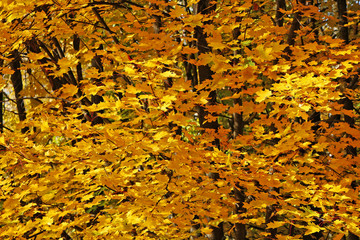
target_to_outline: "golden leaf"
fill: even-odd
[[[256,93],[258,97],[255,99],[257,102],[261,102],[264,101],[264,100],[272,95],[272,92],[270,90],[266,89],[265,90],[259,91]]]
[[[201,232],[205,234],[211,234],[213,231],[211,228],[207,227],[203,228],[201,228]]]
[[[61,89],[61,97],[66,98],[73,96],[78,92],[78,88],[74,85],[70,84],[65,84]]]
[[[312,226],[307,226],[306,228],[307,230],[304,235],[309,235],[313,233],[318,232],[322,230],[321,227],[314,225],[310,225]]]

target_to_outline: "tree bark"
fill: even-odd
[[[4,106],[3,101],[4,97],[3,99],[3,91],[0,91],[0,133],[3,133],[3,121],[4,117],[3,106]]]
[[[297,9],[294,15],[292,23],[290,28],[288,34],[287,44],[291,46],[294,46],[295,42],[296,34],[296,30],[297,32],[300,28],[300,23],[302,15],[302,13],[298,10]],[[301,5],[302,4],[305,4],[306,1],[304,0],[300,0]]]
[[[202,27],[197,26],[195,29],[195,36],[197,44],[198,53],[199,55],[207,53],[211,51],[207,41],[207,35]],[[197,109],[199,120],[200,127],[207,129],[213,129],[217,131],[219,127],[218,121],[205,121],[206,115],[210,113],[205,111],[203,106],[199,106]],[[205,15],[211,13],[216,9],[216,5],[210,5],[210,0],[201,0],[196,4],[194,6],[194,14],[201,14]],[[204,65],[198,66],[198,77],[199,83],[212,79],[213,72],[208,64]],[[207,238],[213,240],[222,240],[224,236],[223,225],[221,222],[218,226],[208,226],[213,230],[211,234],[207,234]],[[211,105],[216,104],[216,91],[211,91],[208,97],[208,101],[207,105]],[[218,173],[210,173],[207,175],[211,178],[217,179],[219,175]],[[220,148],[220,142],[216,138],[212,144],[218,148]],[[204,24],[211,24],[207,20]],[[212,219],[208,219],[209,221]]]
[[[339,32],[338,37],[343,40],[346,44],[349,43],[349,30],[347,26],[344,26],[348,23],[347,14],[347,4],[346,0],[337,0],[338,16],[340,20],[339,23]]]
[[[281,10],[286,10],[286,4],[285,0],[276,0],[276,4],[277,4],[276,8],[276,12],[275,21],[277,25],[277,26],[282,27],[284,22],[283,16],[284,18],[284,13],[281,12]]]
[[[4,97],[3,90],[1,90],[0,93],[0,133],[3,133],[3,124],[4,114],[3,109],[4,103],[3,101]],[[4,60],[2,59],[0,59],[0,67],[3,67]]]
[[[14,50],[11,55],[13,59],[10,65],[11,69],[15,72],[11,75],[11,79],[14,90],[15,95],[16,103],[19,119],[20,121],[24,121],[26,118],[26,112],[24,102],[25,101],[21,98],[20,93],[23,89],[23,85],[21,72],[20,67],[21,58],[20,53],[16,50]],[[20,132],[24,133],[29,129],[27,128],[23,128]]]
[[[236,214],[243,212],[244,210],[243,206],[246,198],[246,196],[243,190],[243,189],[240,188],[240,186],[236,186],[234,189],[235,199],[236,199],[238,203],[236,203],[235,208],[235,213],[238,213]],[[248,239],[246,237],[247,234],[246,225],[241,223],[235,223],[234,234],[235,232],[235,240],[244,240]]]
[[[349,44],[349,30],[347,26],[345,26],[348,22],[347,15],[348,17],[347,8],[347,4],[346,0],[337,0],[338,16],[340,20],[339,23],[339,32],[338,37],[343,40],[344,40],[345,44]],[[338,102],[341,103],[344,105],[344,109],[348,110],[352,110],[354,109],[353,102],[347,97],[345,97]],[[357,156],[357,150],[356,148],[352,146],[348,146],[346,149],[347,154],[349,154],[353,156]],[[344,120],[352,127],[354,126],[355,122],[353,118],[346,115],[344,115]],[[354,234],[350,232],[349,233],[346,238],[348,240],[359,240],[359,237]]]
[[[243,135],[244,131],[244,125],[243,112],[239,113],[233,113],[232,118],[231,124],[232,134],[232,138],[235,139],[239,135]],[[243,190],[238,186],[234,188],[235,199],[238,201],[235,205],[235,213],[238,214],[244,211],[243,207],[245,200],[246,196]],[[234,231],[235,235],[235,240],[245,240],[247,234],[246,225],[241,223],[235,223]],[[240,28],[235,28],[232,33],[234,40],[238,39],[240,35]],[[243,102],[241,98],[237,98],[239,99],[234,99],[234,104],[242,105]],[[238,64],[238,59],[234,59],[233,63],[234,65]],[[238,93],[241,89],[233,89],[234,93]],[[235,56],[239,54],[239,52],[237,49],[234,53]],[[238,16],[235,21],[240,22],[241,20]]]

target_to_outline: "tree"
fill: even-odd
[[[135,1],[43,0],[13,1],[0,2],[1,14],[1,95],[0,179],[1,185],[0,212],[0,238],[48,239],[52,238],[77,239],[237,239],[356,239],[360,236],[358,207],[359,203],[359,113],[358,88],[359,60],[358,41],[359,7],[352,1],[232,1]]]

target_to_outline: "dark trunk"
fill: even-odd
[[[338,14],[338,18],[340,19],[339,24],[339,30],[338,37],[343,40],[347,45],[350,41],[349,40],[349,30],[347,26],[345,26],[348,22],[347,15],[348,17],[347,10],[347,4],[346,0],[337,0]],[[347,97],[345,97],[338,102],[344,105],[344,109],[348,110],[352,110],[354,109],[353,102]],[[357,149],[354,147],[349,145],[346,149],[347,154],[349,154],[353,156],[357,156]],[[355,122],[354,118],[350,117],[351,116],[344,115],[344,119],[346,123],[347,123],[352,127],[354,126]],[[359,240],[359,237],[354,234],[350,232],[346,238],[348,240]],[[349,86],[352,84],[349,84],[348,88],[354,88],[357,83],[357,81],[354,85],[355,86]]]
[[[232,138],[236,138],[239,135],[243,135],[244,131],[244,127],[245,123],[243,117],[243,112],[239,113],[233,113],[232,118],[230,123],[232,131]],[[246,196],[243,190],[239,187],[240,188],[234,188],[235,198],[237,202],[235,206],[235,213],[237,214],[241,213],[245,211],[243,206]],[[235,240],[245,240],[247,234],[246,225],[241,223],[235,223],[234,230],[235,236]],[[232,33],[234,40],[238,39],[240,35],[240,28],[235,28]],[[243,102],[241,98],[237,98],[239,99],[234,99],[234,104],[242,105]],[[234,65],[238,64],[238,59],[234,59],[233,63]],[[238,93],[241,89],[233,89],[234,93]],[[235,21],[240,22],[241,20],[238,16]],[[234,52],[235,56],[239,54],[238,50]]]
[[[235,208],[235,213],[238,214],[239,214],[245,211],[245,210],[243,207],[246,197],[244,190],[238,186],[234,188],[234,192],[235,198],[236,199],[238,203],[236,203]],[[235,223],[234,234],[235,232],[235,240],[244,240],[248,239],[246,237],[247,234],[246,225],[241,223]]]
[[[204,31],[204,29],[200,27],[195,27],[195,37],[197,40],[197,47],[199,51],[199,55],[207,53],[211,51],[210,47],[208,45],[207,39],[207,35]],[[206,115],[208,114],[203,107],[199,107],[198,113],[200,126],[203,128],[215,129],[216,130],[219,126],[218,122],[216,121],[209,122],[205,122]],[[199,80],[198,78],[200,84],[206,80],[212,79],[213,73],[209,65],[202,65],[198,67],[198,72]],[[208,12],[211,7],[208,7],[209,2],[204,0],[198,3],[196,8],[194,9],[195,13],[200,13],[204,14]],[[216,91],[211,91],[209,95],[208,101],[207,105],[212,105],[216,103]],[[210,23],[205,23],[208,24]]]
[[[347,14],[347,4],[346,0],[337,0],[338,14],[339,20],[339,32],[338,37],[343,40],[346,42],[344,43],[349,43],[349,31],[347,26],[344,26],[348,23]]]
[[[275,209],[276,210],[274,205],[268,205],[266,208],[265,222],[266,224],[270,223],[274,221],[276,221],[277,218]],[[269,240],[274,239],[276,239],[277,230],[276,228],[272,228],[267,231],[270,233],[270,236],[267,236],[265,239]]]
[[[4,117],[3,114],[4,116],[3,107],[3,91],[0,91],[0,133],[3,133],[3,121]]]
[[[197,44],[198,53],[199,55],[211,52],[211,49],[208,44],[207,39],[207,35],[202,27],[195,27],[195,36]],[[209,114],[202,105],[197,108],[199,120],[200,127],[207,129],[211,129],[217,131],[219,125],[217,121],[205,121],[206,117]],[[194,14],[201,14],[205,15],[211,13],[216,9],[216,5],[210,5],[210,0],[201,0],[196,4],[194,6]],[[202,65],[198,67],[198,82],[201,83],[207,80],[211,80],[213,73],[209,65]],[[221,222],[218,226],[208,226],[213,230],[211,234],[207,234],[207,238],[213,240],[222,240],[224,236],[223,225]],[[216,91],[211,91],[208,97],[208,101],[207,105],[211,105],[216,104]],[[216,173],[208,173],[208,177],[215,179],[219,178],[219,174],[215,172]],[[220,148],[220,144],[219,139],[215,139],[212,143],[213,146]],[[212,23],[205,20],[204,25]],[[195,83],[193,86],[196,88]],[[211,220],[210,218],[207,220]]]
[[[80,42],[81,42],[80,38],[76,33],[73,37],[73,44],[74,50],[79,51],[80,49]],[[81,80],[83,80],[82,70],[82,66],[80,62],[80,60],[76,67],[77,78],[77,82],[80,83]]]
[[[346,240],[359,240],[360,238],[356,235],[350,232],[346,238]]]
[[[284,13],[281,12],[281,10],[286,10],[286,4],[285,0],[277,0],[276,3],[277,4],[276,11],[276,17],[275,21],[277,25],[277,26],[282,27],[284,22],[283,16],[284,18]]]
[[[302,15],[302,13],[298,10],[296,10],[296,11],[293,18],[291,26],[288,32],[288,36],[287,43],[288,45],[292,46],[295,44],[296,32],[297,31],[300,29],[300,23]],[[302,4],[305,4],[305,0],[300,0],[301,5]]]
[[[3,109],[4,105],[3,101],[4,101],[3,91],[1,89],[0,94],[0,133],[3,133],[3,124],[4,114]],[[4,60],[2,59],[0,59],[0,67],[3,67]]]
[[[22,77],[20,67],[21,57],[18,51],[14,50],[11,57],[13,58],[12,62],[10,64],[11,69],[15,72],[11,75],[11,79],[14,90],[16,101],[17,108],[19,119],[20,121],[24,121],[26,119],[26,115],[24,101],[22,97],[21,98],[20,93],[23,89]],[[23,134],[24,133],[28,130],[28,128],[24,128],[21,130]]]

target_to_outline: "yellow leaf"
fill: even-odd
[[[143,65],[150,68],[157,67],[159,64],[157,62],[150,60],[148,61]]]
[[[209,47],[210,45],[213,49],[217,49],[221,50],[227,47],[227,45],[222,43],[223,42],[217,41],[212,41],[209,43]]]
[[[91,194],[88,194],[84,196],[83,196],[81,200],[84,202],[89,200],[94,196],[93,193],[89,193]]]
[[[338,193],[343,192],[347,192],[350,190],[347,188],[345,188],[340,185],[326,184],[325,183],[323,187],[327,189],[328,191]]]
[[[126,91],[126,92],[131,94],[135,94],[140,92],[139,89],[138,89],[135,87],[131,85],[128,85]]]
[[[311,109],[311,105],[309,104],[299,104],[300,108],[303,110],[307,112],[308,111]]]
[[[124,69],[125,72],[130,75],[135,75],[136,73],[136,72],[133,67],[127,66],[125,66]]]
[[[133,210],[130,210],[126,215],[126,220],[127,220],[130,222],[128,223],[135,224],[139,223],[143,221],[143,217],[138,216],[134,214]]]
[[[169,135],[168,134],[168,132],[162,131],[157,133],[153,136],[153,138],[156,142],[157,141],[164,137],[165,136]]]
[[[96,95],[101,88],[100,87],[93,84],[87,84],[89,85],[85,85],[87,86],[85,87],[83,92],[87,95],[89,96],[92,95]]]
[[[204,22],[203,15],[201,14],[197,14],[195,15],[191,15],[186,18],[183,19],[184,23],[187,24],[192,27],[201,26],[203,25],[203,20]],[[199,0],[194,0],[197,1]]]
[[[42,218],[41,223],[43,225],[52,225],[53,221],[53,219],[49,217],[46,216]]]
[[[161,76],[166,78],[169,77],[174,77],[178,76],[174,73],[170,71],[165,71],[167,72],[164,72],[160,74]]]
[[[189,0],[188,3],[187,7],[189,7],[193,6],[193,5],[198,3],[200,0]]]
[[[95,54],[95,53],[89,51],[87,52],[82,56],[84,57],[85,61],[89,61],[94,58]]]
[[[28,58],[30,58],[32,60],[36,61],[44,58],[45,57],[46,57],[45,53],[42,52],[38,53],[33,53],[31,52],[27,54]]]
[[[74,85],[70,84],[65,84],[61,89],[61,97],[66,98],[72,96],[73,96],[78,92],[78,88]]]
[[[172,101],[176,101],[177,97],[176,99],[176,96],[172,95],[166,95],[160,99],[162,100],[160,101],[167,103],[171,103]]]
[[[261,59],[262,60],[266,60],[264,61],[271,60],[274,58],[272,55],[269,54],[272,52],[272,48],[265,48],[264,45],[258,45],[256,48],[258,55]]]
[[[232,171],[233,169],[232,168],[231,157],[229,153],[227,159],[226,165],[227,164]]]
[[[282,222],[278,221],[280,222],[272,222],[267,224],[267,228],[277,228],[284,225],[285,223],[286,222]]]
[[[139,95],[138,98],[141,99],[152,99],[156,98],[152,95],[142,94],[143,95]]]
[[[272,95],[272,92],[270,90],[266,89],[262,91],[259,91],[256,93],[258,97],[255,99],[257,102],[261,102],[265,100],[268,97]]]
[[[44,132],[49,132],[50,130],[50,128],[47,121],[42,121],[41,124],[40,128],[41,126],[41,131]]]
[[[310,226],[307,226],[307,228],[306,226],[307,230],[304,235],[308,235],[316,232],[318,232],[322,229],[318,226],[314,225]]]
[[[51,191],[51,192],[46,194],[41,197],[43,201],[47,202],[48,201],[54,198],[57,191]]]
[[[201,230],[202,233],[207,234],[211,234],[213,231],[211,228],[207,227],[203,228]]]
[[[74,61],[76,62],[69,60],[71,59],[63,58],[61,59],[59,59],[57,63],[60,67],[60,68],[64,69],[62,68],[66,69],[72,66],[76,65],[77,61]]]

